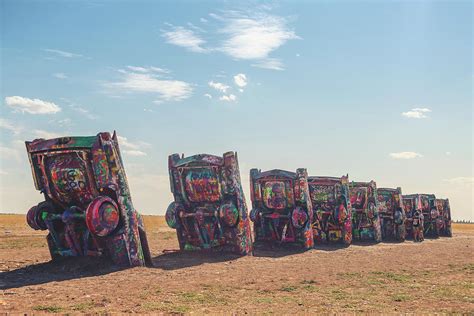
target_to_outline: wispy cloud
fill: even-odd
[[[14,123],[6,119],[2,118],[0,118],[0,128],[11,131],[12,133],[16,135],[20,133],[21,132],[23,128],[17,124]]]
[[[406,112],[402,112],[402,116],[404,116],[408,118],[411,118],[420,119],[429,117],[425,114],[432,112],[429,108],[414,108]]]
[[[203,53],[208,50],[201,46],[207,42],[199,36],[194,30],[190,29],[180,26],[175,26],[170,24],[166,24],[171,28],[167,30],[162,30],[162,37],[165,38],[166,42],[170,44],[176,45],[187,49],[194,52]]]
[[[474,177],[454,177],[456,178],[444,179],[443,181],[451,184],[455,184],[457,185],[462,184],[460,185],[469,184],[473,184],[474,182]]]
[[[237,100],[235,99],[237,99],[235,95],[231,94],[229,95],[224,95],[219,98],[219,100],[227,102],[233,102]]]
[[[395,159],[409,159],[420,158],[424,156],[420,154],[415,152],[398,152],[394,153],[390,153],[389,156]]]
[[[208,85],[212,88],[216,90],[220,91],[224,93],[226,93],[229,88],[230,88],[229,86],[219,82],[210,81],[209,83],[208,81]]]
[[[203,97],[206,97],[210,99],[212,99],[212,95],[211,95],[207,93],[203,95],[205,96]]]
[[[136,66],[132,66],[130,65],[126,67],[126,68],[134,72],[147,73],[154,73],[152,72],[158,73],[160,73],[167,74],[171,72],[167,69],[162,68],[158,67],[150,66],[146,67]]]
[[[52,49],[48,48],[47,49],[43,49],[43,51],[54,54],[61,57],[68,58],[77,58],[84,57],[83,55],[66,51],[56,49]]]
[[[11,96],[5,98],[5,103],[16,112],[28,113],[33,114],[53,114],[61,111],[61,107],[52,102],[45,101],[38,99],[30,99],[25,97],[17,96]]]
[[[284,66],[283,62],[279,59],[275,58],[266,58],[268,59],[261,60],[251,65],[251,66],[259,68],[275,70],[282,71],[285,69]]]
[[[217,23],[207,23],[208,19],[200,19],[204,24],[206,31],[188,22],[188,27],[178,26],[167,24],[168,30],[162,30],[162,36],[168,43],[186,48],[191,51],[200,53],[209,52],[220,52],[238,60],[250,60],[255,61],[254,67],[276,70],[284,70],[283,62],[279,59],[270,57],[270,54],[290,40],[301,38],[289,26],[290,22],[288,18],[280,16],[269,14],[269,8],[260,6],[251,11],[222,11],[218,14],[210,12],[209,17],[218,23],[216,29],[209,29]],[[204,37],[207,35],[215,41],[209,44]]]
[[[132,142],[127,139],[127,138],[122,136],[118,136],[119,144],[123,149],[123,153],[130,156],[146,156],[147,154],[142,150],[144,149],[152,147],[149,143],[141,141],[136,142]]]
[[[239,73],[232,78],[234,78],[234,82],[238,87],[242,88],[246,86],[247,84],[247,78],[245,74],[241,73]]]
[[[157,99],[153,102],[158,104],[167,101],[180,101],[189,98],[193,92],[193,88],[191,84],[183,81],[162,78],[159,74],[149,71],[145,72],[141,69],[138,71],[128,71],[121,69],[120,71],[122,78],[116,82],[109,82],[104,84],[105,88],[114,95],[125,93],[149,93],[155,95]]]
[[[213,17],[223,22],[225,26],[219,32],[226,35],[227,37],[219,48],[224,53],[236,59],[261,60],[268,58],[270,53],[285,44],[289,40],[300,38],[289,28],[287,19],[283,17],[268,14],[264,11],[250,14],[233,11],[228,11],[221,15],[213,15]]]
[[[33,131],[34,137],[37,138],[49,139],[61,137],[62,135],[58,133],[37,129]]]
[[[69,77],[63,73],[54,73],[53,76],[58,79],[63,79],[61,80],[66,79]]]

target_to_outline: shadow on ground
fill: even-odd
[[[217,263],[235,260],[242,257],[236,254],[229,253],[225,252],[191,251],[177,251],[175,252],[170,252],[164,253],[153,258],[152,260],[154,268],[166,270],[174,270],[197,266],[207,263]]]
[[[32,285],[37,285],[57,281],[62,281],[87,277],[103,275],[125,269],[122,267],[113,266],[111,262],[105,258],[70,257],[56,261],[52,261],[28,266],[5,272],[0,273],[0,290],[16,288]]]

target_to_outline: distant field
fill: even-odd
[[[256,249],[254,257],[237,257],[229,254],[163,253],[164,249],[178,249],[175,232],[167,227],[163,216],[144,216],[155,267],[120,270],[110,267],[101,260],[79,259],[58,263],[51,263],[43,232],[29,229],[23,215],[0,215],[0,312],[21,313],[55,312],[60,313],[97,313],[120,312],[162,313],[255,313],[291,314],[296,313],[339,312],[431,313],[436,312],[474,313],[474,224],[453,224],[454,237],[426,241],[422,243],[382,243],[375,245],[355,244],[348,248],[324,247],[302,253],[297,251]]]

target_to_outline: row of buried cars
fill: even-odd
[[[436,199],[434,195],[422,194],[402,195],[401,189],[377,188],[375,182],[350,182],[348,176],[334,177],[308,176],[306,169],[298,169],[294,172],[279,170],[262,171],[255,169],[250,170],[250,195],[253,208],[248,212],[240,177],[237,154],[229,151],[222,156],[203,154],[186,157],[175,154],[169,156],[169,171],[171,190],[175,199],[167,209],[165,217],[168,225],[176,230],[180,250],[227,250],[243,255],[252,253],[254,244],[299,245],[310,250],[315,244],[332,242],[347,246],[354,240],[379,242],[383,240],[404,241],[407,237],[421,242],[424,237],[452,236],[449,199]],[[135,266],[151,264],[151,256],[142,217],[133,206],[116,134],[101,133],[88,137],[65,137],[46,140],[38,139],[26,144],[36,189],[44,194],[45,200],[27,211],[27,222],[33,229],[48,230],[47,241],[52,259],[73,256],[108,256],[116,265]]]

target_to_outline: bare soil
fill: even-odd
[[[256,249],[254,256],[238,257],[230,254],[162,252],[178,248],[175,232],[167,227],[162,217],[148,216],[145,220],[155,268],[113,269],[106,260],[83,258],[51,263],[45,239],[45,232],[34,231],[27,226],[23,215],[0,215],[0,313],[125,313],[129,312],[158,313],[283,314],[329,312],[431,313],[436,312],[474,313],[474,225],[464,224],[454,225],[454,237],[416,243],[409,241],[404,243],[356,244],[346,248],[323,246],[307,252],[285,249]]]

